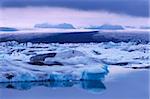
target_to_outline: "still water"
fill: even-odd
[[[111,81],[110,78],[111,76],[108,75],[104,80],[100,81],[57,81],[38,82],[10,83],[0,83],[0,99],[149,99],[149,70],[141,70],[143,71],[139,71],[131,73],[119,75],[113,79],[111,77]]]

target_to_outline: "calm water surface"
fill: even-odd
[[[61,81],[57,82],[42,82],[14,83],[1,83],[0,86],[0,99],[149,99],[149,89],[148,91],[149,85],[149,71],[147,70],[142,70],[144,71],[140,71],[118,76],[114,79],[112,80],[108,80],[111,78],[106,77],[105,80],[101,81],[85,81],[77,82],[79,81],[69,82],[65,82]]]

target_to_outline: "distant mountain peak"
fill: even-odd
[[[18,29],[10,27],[0,27],[0,31],[18,31]]]
[[[38,28],[53,28],[66,29],[75,29],[75,28],[72,24],[66,23],[54,24],[55,25],[47,23],[43,23],[41,24],[37,24],[33,27]]]
[[[105,25],[97,26],[92,26],[85,28],[88,29],[96,29],[109,30],[124,30],[124,27],[120,25],[116,25],[104,24]]]

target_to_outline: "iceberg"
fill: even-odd
[[[57,44],[53,46],[53,45],[50,46],[45,44],[45,46],[43,47],[36,47],[40,45],[38,44],[33,44],[29,43],[25,44],[21,44],[13,42],[11,43],[9,42],[5,44],[1,43],[1,53],[2,53],[0,57],[0,82],[15,82],[22,81],[20,82],[31,81],[57,81],[61,80],[65,81],[76,80],[99,80],[104,79],[104,76],[108,73],[107,66],[100,64],[100,60],[90,57],[83,52],[82,52],[78,50],[67,49],[63,49],[63,47],[58,47],[57,51],[55,50],[50,50],[49,47],[51,48],[55,46],[57,48]],[[35,52],[35,54],[25,54],[28,52]],[[49,48],[49,51],[45,51],[46,49],[48,50]],[[19,49],[23,49],[24,50],[19,50]],[[44,51],[42,53],[41,49],[42,50]],[[4,48],[6,47],[9,49]],[[13,51],[9,51],[12,50],[13,48]]]
[[[25,64],[18,62],[13,63],[7,62],[8,63],[2,64],[6,66],[6,67],[1,66],[0,71],[0,82],[15,82],[22,81],[20,82],[31,81],[60,81],[83,80],[99,80],[104,79],[104,75],[108,74],[106,73],[108,72],[104,69],[103,65],[95,66],[92,67],[88,66],[79,65],[73,66],[61,66],[61,67],[56,65],[54,66],[41,66],[41,67]],[[94,79],[90,77],[95,77]]]
[[[40,24],[37,24],[33,27],[38,28],[53,28],[66,29],[74,29],[76,28],[72,25],[67,23],[63,23],[54,25],[52,25],[48,23],[44,23]]]

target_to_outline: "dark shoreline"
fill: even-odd
[[[0,42],[15,41],[22,43],[28,42],[37,43],[89,43],[93,42],[94,43],[109,42],[111,41],[116,43],[121,42],[128,42],[145,43],[143,44],[148,43],[150,42],[149,38],[150,34],[149,32],[130,32],[113,31],[109,32],[99,31],[87,31],[83,32],[76,32],[52,33],[47,33],[49,32],[44,33],[40,32],[42,33],[12,33],[1,33],[0,36]]]

